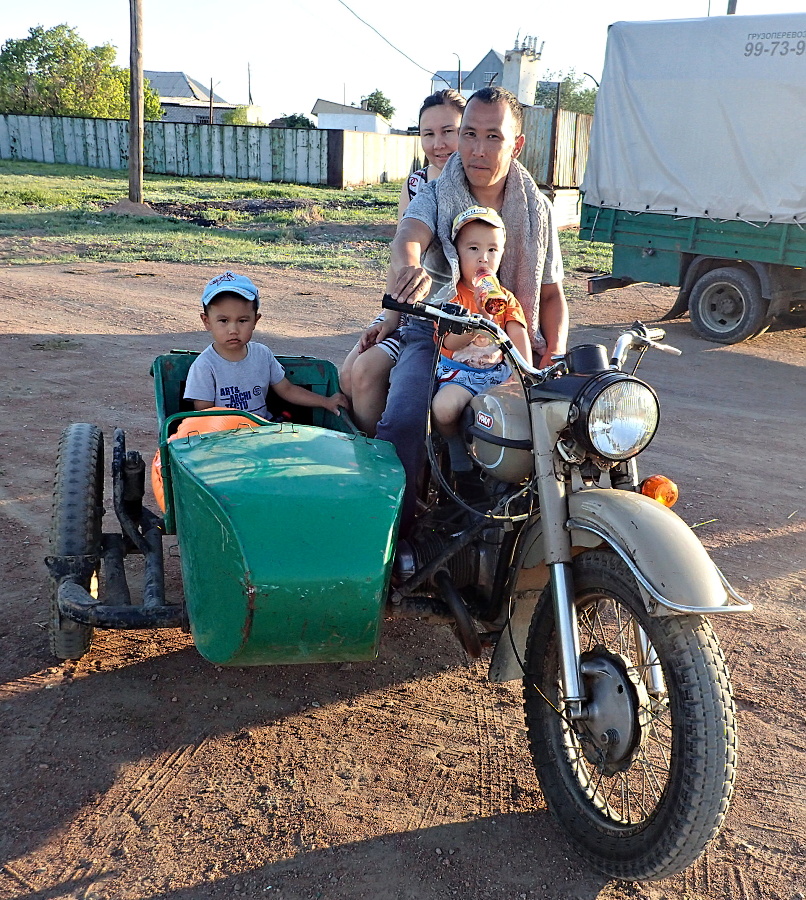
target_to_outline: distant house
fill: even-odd
[[[461,70],[461,92],[467,99],[476,91],[489,86],[503,87],[513,92],[523,104],[530,105],[534,103],[538,77],[538,68],[543,47],[537,48],[537,38],[527,37],[522,41],[516,40],[514,48],[503,54],[491,49],[472,70]],[[458,90],[459,72],[455,70],[442,70],[434,73],[431,82],[431,93],[450,87]]]
[[[391,123],[378,113],[368,110],[364,106],[356,107],[320,99],[317,99],[311,113],[317,117],[317,126],[321,129],[331,129],[370,132],[381,134],[391,134]]]
[[[475,91],[488,86],[501,86],[504,68],[504,56],[496,51],[491,49],[472,70],[462,70],[461,77],[462,83],[461,87],[463,95],[469,96]],[[454,70],[437,71],[431,81],[432,93],[450,87],[458,90],[458,72]]]
[[[210,89],[182,72],[166,72],[145,70],[143,74],[152,88],[158,93],[164,114],[162,121],[167,122],[203,124],[210,124]],[[222,124],[222,115],[237,108],[238,104],[229,103],[213,92],[212,101],[213,124]],[[247,122],[256,123],[260,121],[260,106],[247,106]]]

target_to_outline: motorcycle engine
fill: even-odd
[[[520,384],[509,383],[495,386],[472,398],[468,408],[472,417],[464,431],[470,455],[482,469],[500,481],[518,485],[533,473],[534,469],[528,408]]]

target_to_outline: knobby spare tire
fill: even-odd
[[[101,525],[103,510],[104,457],[102,432],[97,426],[85,423],[73,423],[64,430],[59,443],[53,497],[49,552],[51,556],[96,557],[93,573],[77,581],[94,596],[97,596],[101,546]],[[51,652],[59,659],[79,659],[89,651],[93,636],[93,627],[70,620],[60,613],[56,600],[59,582],[51,577],[49,636]]]

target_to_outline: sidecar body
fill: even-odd
[[[202,656],[219,665],[279,664],[363,660],[376,656],[390,576],[404,482],[403,470],[391,445],[360,435],[346,416],[336,416],[323,409],[284,408],[278,397],[267,401],[278,421],[268,421],[246,414],[242,428],[207,432],[205,425],[221,411],[194,412],[182,397],[186,375],[196,354],[177,351],[159,357],[153,363],[165,514],[160,520],[144,508],[138,519],[137,501],[121,504],[140,532],[149,516],[158,521],[161,534],[177,534],[184,591],[183,620]],[[60,616],[100,627],[145,627],[174,624],[169,615],[151,615],[150,609],[165,608],[164,589],[138,607],[114,597],[79,597],[74,586],[57,593]],[[279,358],[289,380],[327,396],[339,388],[335,367],[327,361],[305,358]],[[122,465],[124,483],[115,495],[133,495]],[[189,415],[192,420],[181,437],[174,432]]]

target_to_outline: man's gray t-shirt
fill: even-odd
[[[222,358],[211,345],[198,355],[189,371],[184,394],[185,399],[213,402],[217,406],[248,411],[263,416],[267,416],[266,393],[268,387],[281,381],[285,376],[284,370],[269,348],[251,340],[246,346],[247,354],[244,359],[234,362]]]

